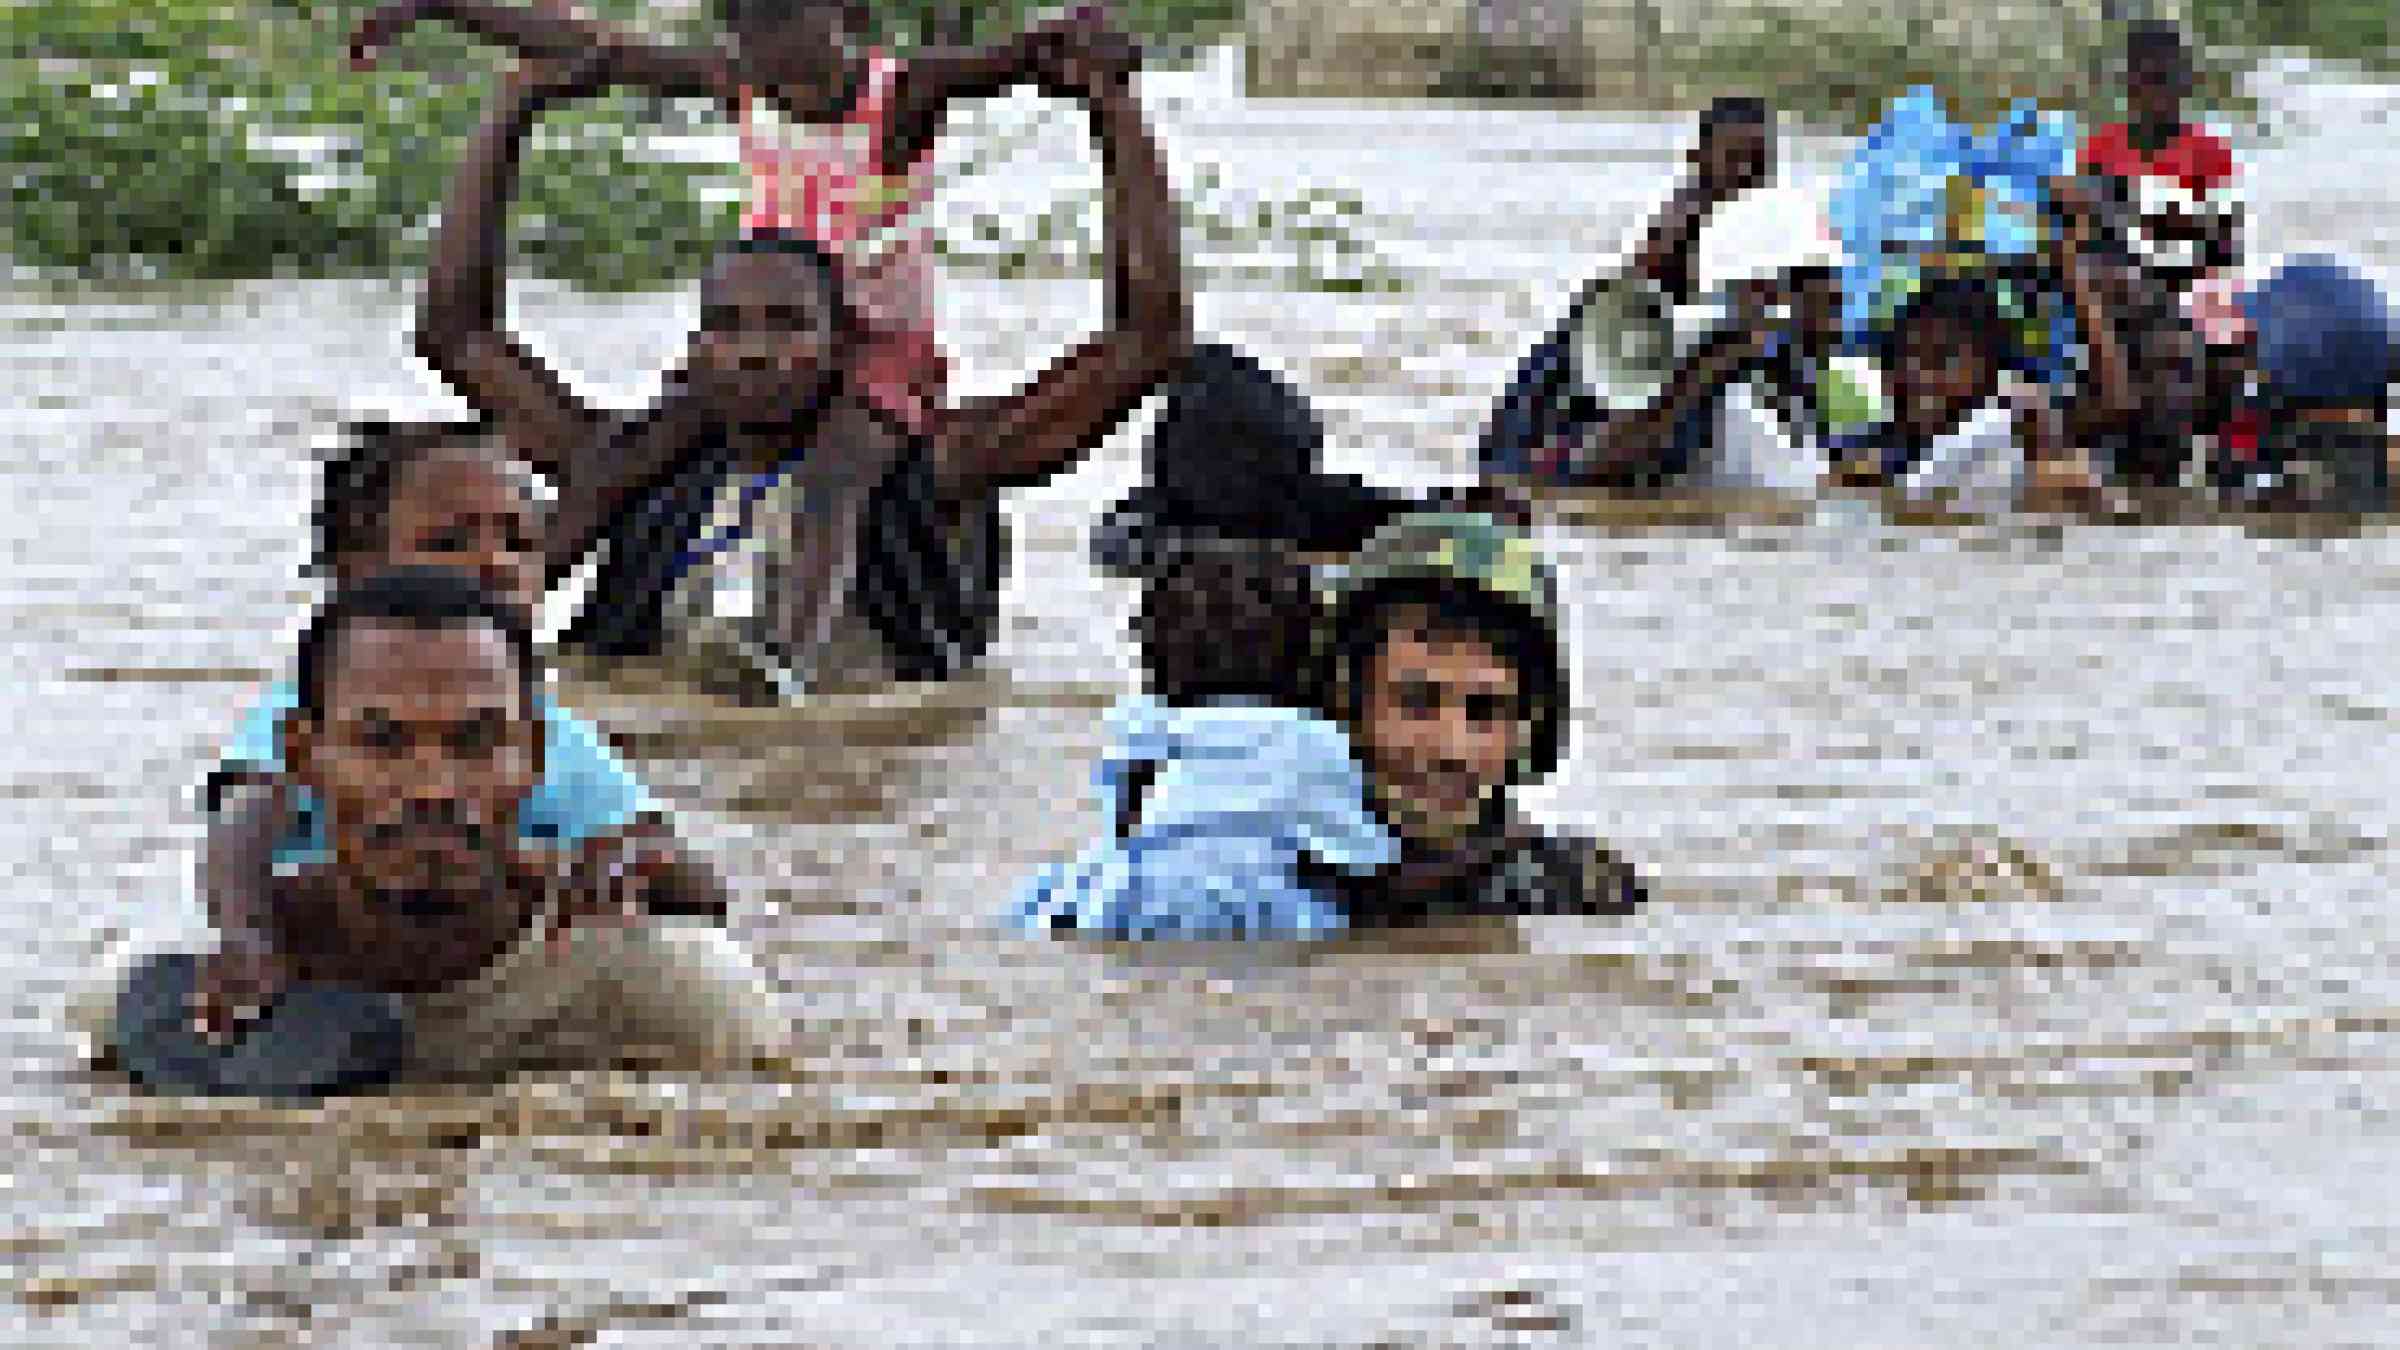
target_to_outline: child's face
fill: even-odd
[[[840,72],[845,44],[858,36],[853,6],[847,3],[813,3],[804,1],[778,6],[758,6],[774,13],[741,17],[730,27],[736,62],[746,82],[758,86],[811,86],[828,82]]]
[[[463,446],[436,450],[397,469],[381,524],[379,550],[347,560],[342,570],[352,578],[393,567],[443,567],[475,575],[493,594],[516,604],[528,615],[538,606],[543,587],[542,524],[526,467],[487,447]]]
[[[1962,324],[1943,319],[1922,319],[1904,324],[1899,335],[1893,393],[1894,416],[1904,430],[1926,437],[1948,431],[1960,416],[1989,399],[1998,386],[1999,367],[1986,343]]]

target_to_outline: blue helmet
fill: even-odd
[[[2381,293],[2371,281],[2330,258],[2311,256],[2287,264],[2250,296],[2248,306],[2256,337],[2256,363],[2266,395],[2278,401],[2317,406],[2380,406],[2392,373],[2393,335],[2391,314]]]

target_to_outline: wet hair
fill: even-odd
[[[374,551],[382,546],[389,505],[403,468],[446,448],[493,445],[494,435],[487,423],[477,420],[436,423],[401,423],[375,420],[353,423],[346,429],[339,448],[325,460],[318,500],[312,512],[314,546],[309,572],[331,577],[340,559]]]
[[[846,334],[855,331],[856,316],[850,305],[841,270],[831,254],[814,241],[794,232],[779,230],[759,230],[747,234],[720,249],[703,279],[703,298],[725,260],[748,255],[792,256],[806,260],[817,273],[824,290],[838,333]]]
[[[728,29],[763,27],[789,21],[810,10],[836,8],[846,11],[854,18],[864,17],[868,7],[860,0],[716,0],[715,7],[719,23]]]
[[[1431,642],[1473,640],[1489,644],[1518,676],[1520,716],[1533,721],[1532,744],[1519,761],[1533,766],[1532,777],[1546,774],[1557,762],[1563,739],[1561,711],[1564,680],[1560,648],[1555,633],[1524,606],[1484,590],[1438,579],[1402,578],[1380,584],[1351,600],[1331,651],[1324,654],[1326,672],[1318,690],[1326,716],[1353,728],[1363,720],[1370,665],[1392,638],[1393,616],[1408,611],[1417,616],[1409,632]]]
[[[2188,72],[2192,57],[2179,25],[2163,20],[2144,20],[2129,25],[2126,35],[2126,56],[2129,69],[2153,68],[2167,62]]]
[[[526,621],[513,605],[496,597],[468,575],[446,568],[407,567],[388,569],[342,589],[317,609],[300,638],[296,662],[297,708],[312,722],[323,721],[329,677],[341,636],[356,625],[383,623],[429,631],[454,626],[487,626],[501,634],[518,668],[521,694],[529,715],[544,675]]]
[[[1181,541],[1145,583],[1134,621],[1150,690],[1166,702],[1180,704],[1222,697],[1253,697],[1291,706],[1307,702],[1315,600],[1307,569],[1289,549],[1267,541],[1214,539]]]
[[[1772,110],[1766,100],[1752,96],[1727,96],[1714,99],[1701,113],[1699,121],[1699,135],[1704,140],[1729,127],[1765,126],[1771,121]]]
[[[1997,283],[1987,278],[1943,277],[1928,284],[1902,306],[1889,326],[1887,357],[1895,363],[1900,356],[1900,336],[1911,327],[1927,323],[1947,324],[1965,333],[1995,364],[2006,365],[2017,343],[1992,288]]]

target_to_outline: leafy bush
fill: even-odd
[[[0,243],[19,266],[86,276],[140,273],[216,277],[410,267],[420,262],[458,156],[491,88],[495,54],[441,25],[426,26],[372,74],[345,68],[345,39],[369,0],[12,0],[0,19],[0,177],[8,186]],[[658,162],[637,153],[640,138],[667,127],[675,109],[621,95],[553,112],[528,150],[514,236],[525,265],[590,287],[631,288],[686,278],[735,224],[723,168]],[[1150,33],[1175,25],[1225,22],[1239,0],[1140,0],[1116,9]],[[971,6],[986,27],[1005,26],[1031,5],[996,0]],[[586,0],[614,18],[641,17],[642,0]],[[875,7],[895,24],[944,0]]]

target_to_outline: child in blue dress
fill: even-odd
[[[1371,873],[1396,859],[1397,842],[1368,811],[1362,771],[1340,726],[1310,710],[1304,672],[1309,669],[1314,599],[1305,567],[1279,546],[1249,541],[1189,541],[1150,575],[1136,622],[1150,692],[1125,699],[1108,716],[1108,747],[1097,773],[1098,795],[1111,827],[1071,861],[1044,867],[1021,890],[1011,917],[1020,929],[1112,938],[1294,938],[1326,935],[1347,926],[1339,903],[1302,883],[1303,858],[1355,874]]]

